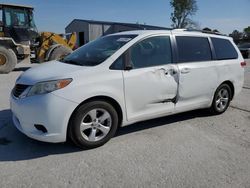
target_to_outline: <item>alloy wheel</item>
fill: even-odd
[[[229,101],[229,91],[225,88],[221,88],[217,95],[215,105],[218,111],[220,112],[224,110],[228,105]]]
[[[96,142],[101,140],[107,136],[107,135],[110,131],[112,123],[112,119],[110,114],[107,110],[100,108],[95,108],[97,109],[93,109],[86,113],[81,122],[80,129],[82,137],[86,140],[90,142]]]

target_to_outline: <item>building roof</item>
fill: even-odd
[[[7,7],[11,7],[22,8],[35,9],[31,6],[23,5],[16,4],[4,3],[0,3],[0,8],[6,6]]]
[[[96,24],[113,25],[120,25],[127,26],[139,29],[155,29],[162,30],[169,29],[169,28],[157,26],[149,25],[145,24],[133,23],[115,22],[105,21],[87,20],[81,19],[74,19],[73,21],[66,26],[66,30],[73,22],[79,21],[77,22],[86,22],[92,24]]]

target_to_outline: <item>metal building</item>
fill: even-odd
[[[101,36],[105,35],[119,32],[123,31],[136,30],[160,30],[169,29],[167,28],[149,25],[145,25],[128,23],[110,22],[104,21],[84,20],[79,19],[75,19],[65,28],[65,32],[68,33],[76,32],[77,34],[77,46],[79,47]]]

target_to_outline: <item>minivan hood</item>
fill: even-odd
[[[68,64],[57,61],[52,61],[50,62],[44,63],[35,67],[31,68],[23,73],[16,81],[18,84],[33,85],[38,82],[53,80],[58,79],[69,78],[68,75],[80,70],[80,69],[84,69],[88,68],[86,67],[75,65]]]

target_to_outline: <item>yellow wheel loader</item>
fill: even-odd
[[[71,53],[75,46],[76,40],[76,34],[74,33],[70,34],[70,36],[64,36],[60,35],[50,32],[44,32],[38,33],[34,20],[33,13],[33,8],[28,6],[9,4],[0,4],[0,73],[8,73],[12,71],[15,67],[18,62],[23,61],[33,62],[40,63],[61,58]]]

